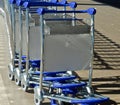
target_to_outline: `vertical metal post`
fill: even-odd
[[[58,9],[56,5],[55,7],[53,7],[57,12],[57,10]],[[55,12],[55,17],[57,15]]]
[[[12,5],[14,4],[10,4],[10,7],[9,5],[8,9],[10,16],[11,27],[13,28],[12,23],[13,19],[12,18]],[[13,29],[12,28],[12,30],[13,30]]]
[[[26,35],[27,35],[26,40],[27,45],[26,54],[26,76],[28,74],[29,64],[29,10],[30,9],[26,8],[26,32],[27,30]]]
[[[21,11],[21,7],[19,5],[19,69],[21,72],[22,62],[22,57],[21,59],[22,53],[22,41],[21,43],[22,39],[22,20]]]
[[[76,24],[76,19],[75,21],[76,15],[76,13],[74,12],[72,16],[73,20],[72,21],[72,26],[75,26]],[[75,9],[74,7],[73,11],[75,11]]]
[[[91,51],[92,59],[91,60],[89,74],[89,86],[91,89],[92,85],[92,81],[93,69],[93,65],[94,55],[93,57],[94,53],[94,15],[91,15],[91,31],[90,29],[91,33],[90,31],[91,35],[92,46]]]
[[[15,15],[14,11],[15,13],[14,8],[14,4],[11,5],[11,9],[12,23],[12,29],[13,37],[12,35],[13,39],[13,57],[12,62],[13,66],[15,66],[14,63],[15,56],[16,50],[16,36],[15,23],[16,25],[15,20]]]
[[[63,13],[63,18],[67,19],[66,18],[66,13]],[[63,11],[66,11],[66,6],[64,6]]]
[[[7,0],[7,8],[10,15],[11,13],[11,8],[10,10],[11,6],[12,5],[14,4],[10,4],[9,0]]]
[[[40,69],[40,86],[39,84],[40,88],[39,86],[40,90],[40,100],[42,105],[43,94],[42,91],[42,83],[43,77],[44,63],[44,28],[43,15],[40,15],[40,34],[41,40],[40,44],[41,48],[41,53],[40,58],[41,56]]]

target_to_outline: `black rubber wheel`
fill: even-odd
[[[23,91],[27,92],[28,90],[28,86],[25,84],[21,84]]]
[[[15,80],[14,79],[14,74],[13,76],[10,72],[8,76],[11,81]]]
[[[21,81],[16,77],[15,78],[15,83],[18,87],[19,86],[21,85]]]

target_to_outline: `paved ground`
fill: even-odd
[[[96,30],[95,33],[95,57],[94,64],[93,83],[94,88],[96,91],[96,93],[104,95],[110,97],[111,101],[107,103],[104,103],[104,105],[120,105],[120,39],[119,35],[120,31],[120,18],[119,20],[120,14],[120,9],[98,2],[97,2],[90,0],[76,0],[79,4],[78,8],[95,7],[97,10],[97,14],[95,20],[96,24],[95,25]],[[15,83],[10,81],[7,76],[8,72],[8,70],[7,66],[10,61],[10,57],[9,53],[8,44],[7,32],[5,24],[5,19],[1,14],[0,17],[0,85],[0,105],[33,105],[33,94],[32,92],[28,93],[24,93],[21,89],[21,88],[15,85]],[[82,79],[86,80],[87,72],[88,71],[81,71],[77,73],[81,76]],[[0,1],[0,5],[1,3],[3,1]],[[71,1],[73,0],[68,0]]]

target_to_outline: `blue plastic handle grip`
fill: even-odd
[[[77,3],[75,2],[71,2],[67,4],[64,4],[59,2],[55,3],[51,2],[39,2],[33,1],[35,2],[31,1],[29,2],[24,2],[23,5],[26,9],[27,8],[31,6],[70,6],[72,8],[76,8],[77,7]]]
[[[56,3],[58,2],[62,4],[67,4],[67,0],[61,0],[60,2],[57,0],[52,0],[49,2]]]
[[[63,4],[67,4],[68,3],[67,0],[61,0],[60,3]]]
[[[16,0],[16,5],[18,6],[22,6],[24,2],[30,1],[29,2],[31,1],[38,2],[43,1],[44,0]]]
[[[68,11],[61,10],[63,11],[59,10],[58,11],[56,10],[50,10],[43,8],[39,8],[38,10],[37,8],[37,13],[40,15],[42,15],[46,13],[88,13],[90,15],[95,15],[96,13],[96,9],[92,8],[90,8],[86,10],[66,10]]]
[[[16,0],[16,5],[18,6],[22,6],[23,4],[26,0]]]
[[[31,1],[32,3],[32,1],[37,2],[44,1],[42,0],[34,0],[36,1],[32,0],[15,0],[17,6],[22,6],[24,2],[30,1],[29,2]]]
[[[50,2],[55,3],[59,2],[57,1],[59,0],[50,0]]]
[[[14,0],[9,0],[10,5],[11,4],[15,4],[17,2]]]

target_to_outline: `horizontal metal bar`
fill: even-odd
[[[51,10],[43,8],[39,8],[38,10],[37,8],[37,12],[40,16],[41,15],[48,13],[88,13],[90,15],[95,15],[96,13],[96,9],[92,8],[88,8],[87,10]]]

